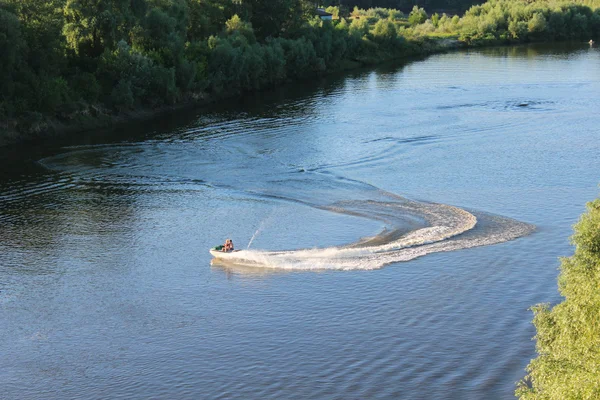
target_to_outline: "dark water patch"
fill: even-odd
[[[492,101],[480,103],[459,104],[441,105],[435,108],[439,110],[458,109],[490,110],[511,111],[553,111],[557,109],[553,101],[527,100],[504,100],[502,101]]]
[[[418,144],[423,142],[427,142],[434,141],[440,139],[440,136],[432,135],[424,135],[426,136],[421,136],[405,138],[392,137],[388,136],[386,137],[369,140],[364,143],[379,142],[379,141],[390,142],[394,142],[400,144],[405,143],[409,143],[409,144],[413,143]]]
[[[521,101],[509,102],[504,107],[505,110],[513,110],[515,109],[525,111],[554,111],[557,107],[550,101],[546,101],[524,100],[519,100]]]

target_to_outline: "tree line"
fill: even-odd
[[[600,14],[593,2],[550,2],[543,0],[493,0],[471,7],[462,17],[428,12],[416,4],[406,15],[400,10],[379,7],[367,9],[332,6],[328,8],[337,18],[333,21],[322,21],[315,13],[316,3],[308,0],[0,0],[0,130],[15,132],[31,132],[48,130],[47,121],[59,121],[67,125],[104,116],[204,99],[213,99],[276,85],[288,80],[303,79],[359,63],[372,63],[429,52],[437,46],[435,39],[452,38],[468,44],[595,38],[600,31]]]
[[[561,1],[557,2],[539,1],[490,0],[483,4],[472,6],[462,17],[433,14],[430,18],[406,32],[406,36],[450,36],[454,35],[460,40],[470,44],[511,43],[518,43],[536,41],[587,40],[600,36],[600,10],[594,2],[573,2]]]
[[[385,8],[401,10],[407,13],[411,10],[414,5],[430,10],[443,10],[455,13],[459,13],[463,12],[471,6],[475,4],[481,4],[485,0],[327,0],[320,2],[326,6],[338,6],[352,10],[355,6],[362,9],[377,8]]]
[[[266,87],[292,79],[306,78],[338,67],[349,60],[362,61],[395,57],[418,52],[420,48],[398,36],[395,28],[389,20],[325,23],[315,16],[315,2],[304,0],[0,0],[0,121],[4,120],[4,129],[28,130],[48,115],[67,121],[92,115],[159,106],[207,96],[213,98]]]

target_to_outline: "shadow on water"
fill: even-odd
[[[422,61],[427,57],[419,57],[404,61],[392,61],[373,67],[365,67],[342,72],[338,72],[304,81],[291,83],[263,91],[250,93],[197,108],[179,110],[162,114],[147,120],[122,123],[115,127],[59,136],[54,136],[31,143],[19,144],[0,148],[0,181],[9,177],[15,173],[35,173],[41,170],[34,165],[36,160],[70,146],[80,146],[113,143],[131,143],[150,140],[164,140],[170,137],[177,137],[177,133],[189,127],[207,126],[217,121],[225,121],[242,117],[247,118],[270,118],[308,116],[315,112],[316,103],[310,100],[316,97],[325,98],[347,87],[348,83],[367,82],[368,78],[375,79],[382,87],[393,82],[406,66]],[[591,48],[586,42],[561,42],[461,50],[456,53],[513,58],[534,58],[541,55],[561,57],[572,57],[576,50],[585,51]]]
[[[344,88],[347,80],[356,80],[372,74],[383,80],[392,77],[408,64],[423,58],[402,62],[390,62],[374,67],[365,67],[291,83],[262,91],[247,93],[240,96],[222,100],[209,105],[166,112],[146,120],[119,123],[116,127],[48,137],[40,140],[0,148],[0,180],[12,174],[15,166],[25,168],[35,160],[56,152],[65,147],[74,146],[88,146],[111,143],[131,143],[158,139],[165,139],[190,126],[209,125],[217,121],[225,121],[242,117],[247,118],[268,118],[305,116],[315,112],[316,103],[310,100],[317,96],[324,98]]]
[[[120,124],[116,127],[60,136],[54,136],[31,143],[19,144],[0,148],[0,165],[5,166],[17,165],[23,161],[29,161],[42,157],[63,147],[77,145],[92,145],[108,143],[133,142],[149,140],[175,132],[186,126],[202,123],[204,118],[208,117],[206,124],[216,120],[225,120],[243,115],[254,117],[277,117],[283,112],[290,116],[309,114],[314,111],[315,104],[305,100],[317,96],[325,97],[345,87],[348,81],[360,80],[370,76],[384,83],[393,81],[396,75],[409,65],[423,60],[428,57],[416,57],[406,61],[392,61],[372,67],[365,67],[338,72],[308,80],[286,84],[278,87],[223,100],[209,105],[191,109],[185,109],[161,114],[151,119]],[[566,57],[571,56],[578,50],[589,50],[590,46],[585,42],[559,42],[471,49],[455,51],[458,53],[517,58],[534,58],[542,55]],[[4,173],[11,168],[2,168],[0,174]]]
[[[487,57],[519,58],[532,59],[542,56],[547,57],[568,58],[577,56],[581,52],[589,51],[590,46],[587,42],[573,41],[565,42],[554,42],[530,44],[526,44],[514,46],[505,46],[464,50],[468,54],[480,54]]]

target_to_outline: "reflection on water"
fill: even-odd
[[[26,151],[4,148],[0,180],[0,351],[4,356],[0,379],[6,398],[384,398],[508,398],[534,351],[528,307],[540,301],[556,301],[557,257],[572,252],[566,240],[586,201],[597,195],[600,144],[595,116],[600,78],[593,70],[600,53],[584,43],[471,50],[441,55],[403,65],[356,71],[261,93],[199,111],[189,111],[97,135],[86,135]],[[230,236],[247,259],[213,261],[207,250]],[[311,268],[310,274],[287,271]]]

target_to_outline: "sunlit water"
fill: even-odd
[[[11,399],[118,398],[261,399],[307,398],[340,399],[469,399],[510,398],[534,350],[530,306],[539,302],[557,302],[557,257],[571,254],[568,237],[586,202],[597,196],[600,177],[599,50],[577,45],[509,48],[443,54],[405,65],[336,76],[246,97],[240,102],[178,115],[101,134],[81,135],[68,142],[27,151],[17,148],[2,151],[0,182],[0,397]],[[212,260],[207,250],[230,236],[240,252],[225,260]]]

